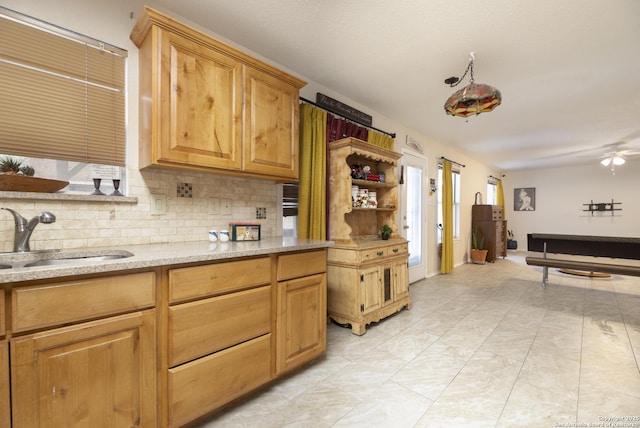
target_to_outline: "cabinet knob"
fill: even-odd
[[[392,251],[395,253],[396,253],[400,250],[398,248],[394,248]]]
[[[385,253],[382,251],[378,251],[377,254],[379,256],[381,256]]]

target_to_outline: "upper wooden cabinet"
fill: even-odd
[[[299,90],[306,82],[279,70],[149,7],[145,7],[130,36],[139,49],[140,131],[140,167],[157,166],[193,169],[237,175],[248,175],[273,179],[294,180],[298,178],[298,150]]]

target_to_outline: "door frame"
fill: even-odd
[[[402,152],[403,156],[400,160],[400,166],[401,170],[408,165],[422,168],[423,173],[422,180],[422,192],[421,203],[422,223],[421,244],[422,260],[420,264],[409,268],[409,282],[413,283],[427,277],[427,234],[428,230],[427,225],[427,209],[428,205],[426,192],[428,188],[428,159],[425,155],[410,149],[402,148]],[[408,227],[405,222],[407,209],[407,203],[406,186],[400,183],[399,200],[399,217],[398,222],[399,232],[406,240]]]

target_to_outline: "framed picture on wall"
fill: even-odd
[[[535,188],[514,188],[514,211],[535,211]]]

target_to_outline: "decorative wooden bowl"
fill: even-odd
[[[9,174],[0,174],[0,191],[34,192],[49,193],[54,193],[62,189],[67,186],[70,182],[21,175]]]

